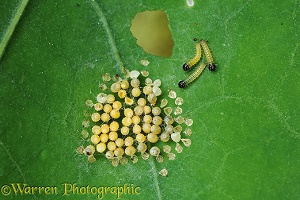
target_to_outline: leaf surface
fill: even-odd
[[[0,8],[0,36],[2,53],[0,64],[0,185],[15,183],[25,183],[31,186],[56,186],[58,190],[56,195],[37,194],[0,196],[7,199],[61,199],[98,199],[96,194],[77,194],[70,191],[64,195],[64,186],[69,187],[71,183],[80,186],[126,186],[141,187],[139,194],[123,194],[120,199],[300,199],[299,169],[300,141],[299,107],[300,93],[300,74],[299,1],[283,1],[264,2],[256,0],[210,1],[196,1],[194,6],[189,8],[184,1],[115,1],[27,1],[15,0],[3,2]],[[163,83],[162,88],[166,97],[169,89],[176,89],[177,95],[184,98],[183,109],[187,116],[193,119],[192,146],[176,156],[176,160],[164,162],[160,164],[153,160],[145,161],[140,159],[138,163],[114,167],[103,157],[90,165],[84,156],[76,155],[76,148],[86,142],[81,137],[81,125],[86,108],[85,100],[95,98],[99,90],[99,84],[103,73],[121,74],[123,66],[131,70],[148,69],[152,79],[160,78]],[[172,56],[166,59],[147,54],[139,47],[130,32],[131,21],[136,13],[147,10],[163,10],[167,13],[175,45]],[[184,90],[177,89],[177,83],[186,76],[181,67],[184,62],[193,57],[195,50],[193,37],[207,39],[218,67],[215,73],[206,70],[191,86]],[[168,178],[158,175],[159,170],[165,167],[169,170]],[[150,63],[147,68],[140,64],[141,59],[147,59]],[[105,194],[104,199],[116,198],[117,194]],[[11,31],[10,36],[5,35]]]

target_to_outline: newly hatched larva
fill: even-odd
[[[208,67],[210,71],[215,71],[217,68],[214,62],[212,55],[208,46],[205,40],[201,39],[203,40],[200,40],[200,43],[203,49],[204,53],[206,57],[206,59],[208,63]]]
[[[193,66],[200,60],[201,56],[201,48],[200,43],[196,43],[196,53],[194,57],[189,61],[183,64],[183,70],[186,71],[191,69],[192,67]]]
[[[178,85],[181,88],[185,88],[190,84],[197,78],[198,78],[205,68],[207,64],[205,63],[201,63],[201,64],[196,70],[193,74],[192,74],[186,79],[179,82]]]

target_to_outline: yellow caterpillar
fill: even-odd
[[[178,85],[181,88],[185,88],[190,84],[197,78],[198,78],[205,68],[207,64],[205,63],[201,63],[200,65],[193,74],[192,74],[186,79],[179,82]]]
[[[210,71],[215,71],[217,68],[214,62],[212,55],[208,46],[205,40],[201,39],[203,40],[200,40],[200,43],[203,49],[204,53],[206,57],[206,59],[208,63],[208,67]]]
[[[194,57],[189,61],[183,64],[183,70],[186,71],[191,69],[192,67],[193,66],[200,60],[201,56],[201,48],[200,43],[196,43],[196,53]]]

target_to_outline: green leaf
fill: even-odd
[[[97,194],[77,194],[75,189],[64,195],[64,185],[68,190],[72,183],[80,188],[97,187],[127,186],[140,189],[137,194],[122,194],[120,199],[300,199],[300,168],[300,126],[299,122],[300,78],[298,70],[300,66],[299,11],[300,1],[260,1],[256,0],[210,1],[196,1],[194,7],[187,7],[185,0],[175,1],[142,0],[134,1],[82,1],[49,1],[5,0],[0,8],[0,87],[0,173],[1,199],[98,199]],[[147,69],[153,79],[160,78],[163,83],[163,92],[166,97],[169,89],[176,89],[177,95],[184,98],[183,111],[194,120],[191,148],[186,148],[172,161],[166,160],[162,163],[158,163],[152,159],[145,161],[140,159],[138,163],[115,167],[102,157],[92,164],[88,163],[86,157],[76,154],[76,147],[86,143],[81,137],[81,125],[86,107],[84,102],[88,99],[94,99],[99,91],[99,84],[103,73],[122,74],[123,67],[140,70]],[[147,54],[139,47],[130,32],[131,21],[136,13],[147,10],[163,10],[167,13],[175,45],[172,56],[166,59]],[[179,90],[177,83],[187,75],[182,69],[182,64],[195,55],[194,37],[207,39],[218,67],[214,74],[207,70],[190,86],[184,90]],[[50,186],[57,187],[57,194],[46,194],[35,190],[35,194],[19,194],[15,195],[11,184],[43,187]],[[169,172],[168,177],[162,177],[158,173],[164,166]],[[108,191],[104,199],[117,199],[117,194]],[[146,68],[139,63],[144,58],[151,62]],[[11,193],[5,197],[6,185],[10,187]]]

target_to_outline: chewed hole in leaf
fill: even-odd
[[[145,52],[158,56],[164,57],[168,57],[172,55],[172,49],[174,45],[174,42],[172,38],[172,34],[170,30],[167,16],[165,12],[161,10],[156,11],[146,11],[137,13],[132,21],[132,26],[131,24],[130,30],[132,34],[137,40],[137,44],[143,48]]]

